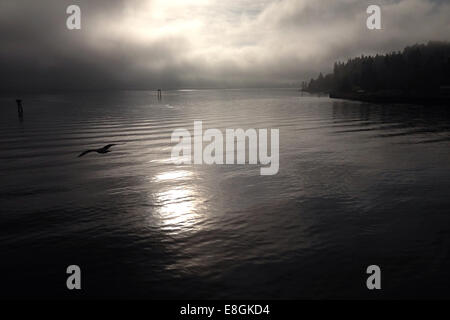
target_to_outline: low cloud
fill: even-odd
[[[377,4],[382,8],[382,30],[371,31],[366,28],[366,10],[371,1],[349,0],[262,0],[258,1],[248,0],[162,0],[140,1],[136,0],[56,1],[45,0],[35,1],[3,1],[0,5],[0,36],[2,47],[0,54],[1,91],[105,89],[140,89],[194,87],[282,86],[294,85],[321,72],[331,71],[332,62],[363,54],[381,53],[402,49],[405,45],[432,40],[450,40],[450,5],[447,1],[429,0],[379,0]],[[66,8],[72,4],[80,5],[82,12],[82,30],[71,31],[66,28]]]

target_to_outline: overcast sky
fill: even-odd
[[[82,1],[49,0],[0,0],[0,71],[1,91],[85,89],[130,89],[222,87],[275,86],[296,85],[321,71],[330,72],[334,61],[364,54],[382,53],[402,49],[405,45],[432,40],[450,40],[450,1],[440,0],[180,0],[89,0]],[[369,31],[366,27],[366,9],[370,3],[382,6],[382,31]],[[82,30],[71,31],[66,28],[66,8],[71,4],[79,5],[82,12]]]

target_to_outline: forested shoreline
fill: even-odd
[[[402,51],[389,53],[384,55],[364,56],[350,59],[346,62],[335,62],[332,73],[325,75],[320,73],[318,77],[302,84],[301,91],[313,93],[329,93],[331,97],[349,99],[385,102],[446,102],[450,101],[450,42],[430,42],[426,44],[418,44],[407,47]]]

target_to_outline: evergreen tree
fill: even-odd
[[[353,92],[362,91],[373,92],[389,90],[395,90],[403,92],[412,92],[421,90],[429,92],[439,90],[440,86],[450,86],[450,42],[430,42],[426,44],[417,44],[406,48],[401,52],[393,52],[385,55],[365,56],[350,59],[346,62],[334,62],[333,73],[324,76],[321,72],[316,79],[311,79],[304,89],[311,92],[330,92],[334,91],[345,92]]]

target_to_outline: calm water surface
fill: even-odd
[[[366,298],[449,297],[450,275],[450,112],[448,107],[432,107],[366,104],[319,97],[300,97],[296,90],[213,90],[165,92],[161,101],[151,92],[113,92],[23,96],[25,113],[23,123],[18,120],[14,99],[4,96],[0,98],[0,246],[1,296],[188,298]],[[170,160],[172,131],[178,128],[193,129],[193,120],[203,120],[204,128],[280,128],[280,172],[274,176],[260,176],[258,165],[209,166],[173,165]],[[75,293],[65,290],[66,266],[76,263],[82,267],[83,292]],[[372,264],[380,265],[383,271],[382,292],[367,292],[365,268]],[[118,143],[108,155],[91,154],[77,159],[82,150],[101,147],[109,143]]]

